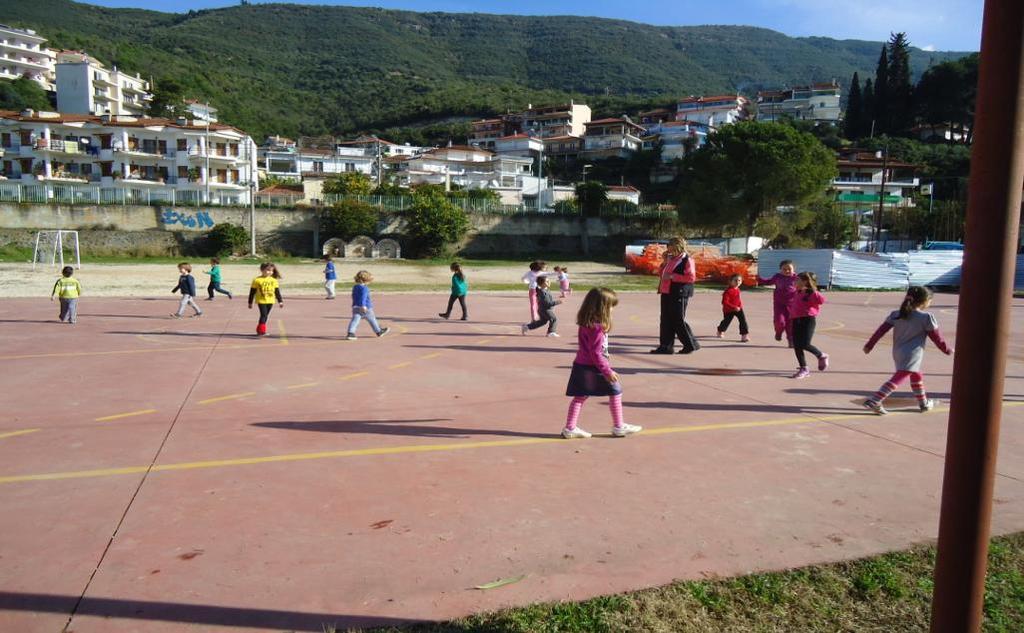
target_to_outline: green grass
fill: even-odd
[[[416,625],[405,628],[374,629],[379,632],[406,630],[412,633],[463,632],[467,631],[541,633],[604,632],[791,632],[846,632],[875,631],[893,633],[928,630],[935,552],[934,547],[922,546],[912,549],[859,560],[735,578],[677,582],[663,587],[579,602],[548,603],[480,615],[445,623]],[[1016,633],[1024,630],[1024,533],[993,539],[990,547],[983,630],[987,633]]]

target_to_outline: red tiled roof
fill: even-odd
[[[612,185],[607,187],[607,191],[630,192],[634,192],[639,193],[640,191],[636,188],[632,186],[616,186]]]
[[[215,131],[229,130],[244,134],[244,132],[232,126],[218,123],[186,125],[182,125],[174,120],[163,118],[135,117],[134,121],[117,120],[117,117],[111,117],[109,121],[104,122],[100,116],[77,114],[59,114],[55,117],[41,116],[38,112],[31,116],[22,116],[20,112],[4,111],[0,113],[0,118],[24,122],[47,123],[92,123],[108,127],[145,127],[158,126],[194,130],[206,130],[208,126],[210,130]]]
[[[267,195],[299,195],[303,193],[301,188],[297,189],[279,185],[275,185],[261,190],[257,193]]]
[[[626,123],[625,119],[619,118],[606,118],[604,119],[594,120],[584,124],[585,126],[601,124],[620,123]]]
[[[451,145],[453,146],[436,148],[425,153],[430,154],[434,154],[449,150],[462,151],[479,152],[477,153],[494,154],[491,151],[477,147],[465,145]]]
[[[714,95],[712,96],[693,96],[681,99],[678,100],[678,103],[690,103],[711,101],[734,100],[738,100],[740,101],[745,100],[743,97],[735,95]]]
[[[549,142],[569,140],[573,140],[578,141],[582,140],[581,138],[573,135],[560,135],[562,136],[546,137],[542,139],[545,143]]]
[[[525,134],[519,133],[520,134],[515,134],[499,138],[498,140],[504,140],[525,139],[530,139],[534,138],[539,141],[542,139],[529,136]]]

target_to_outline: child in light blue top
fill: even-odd
[[[325,281],[324,286],[327,293],[326,299],[333,300],[336,298],[335,291],[336,278],[337,279],[335,266],[330,255],[324,255],[325,265],[324,273],[325,277]]]

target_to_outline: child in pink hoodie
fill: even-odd
[[[778,273],[768,278],[758,277],[758,285],[774,285],[773,302],[773,323],[775,330],[775,339],[781,342],[783,333],[785,333],[789,346],[793,347],[792,329],[789,316],[789,306],[792,298],[796,292],[797,277],[793,261],[788,259],[780,262]]]
[[[574,362],[565,395],[572,397],[565,425],[561,434],[566,439],[588,438],[592,435],[576,425],[584,402],[591,396],[608,396],[613,425],[612,436],[622,437],[641,431],[643,427],[624,423],[621,398],[622,390],[619,377],[609,365],[607,349],[607,335],[612,329],[611,310],[618,302],[616,292],[607,288],[592,288],[585,297],[577,315],[579,349]]]
[[[796,292],[789,303],[789,315],[792,325],[793,348],[799,364],[798,371],[791,377],[795,379],[803,379],[809,376],[809,372],[805,358],[805,351],[810,353],[817,357],[819,371],[825,371],[829,365],[829,357],[811,343],[816,325],[816,317],[820,311],[820,306],[826,302],[825,298],[817,289],[816,276],[811,272],[802,272],[797,275]]]

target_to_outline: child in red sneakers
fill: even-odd
[[[253,308],[254,302],[258,307],[260,316],[256,331],[258,336],[265,336],[267,332],[267,322],[275,301],[283,308],[283,300],[279,287],[280,274],[273,263],[267,262],[260,265],[261,275],[252,281],[248,302],[249,309]]]
[[[749,342],[748,326],[743,309],[742,300],[740,294],[740,288],[742,281],[742,276],[737,274],[731,276],[729,280],[729,287],[723,292],[722,303],[724,317],[717,329],[717,337],[722,339],[733,318],[738,319],[741,342]]]
[[[889,330],[893,330],[893,355],[896,371],[888,381],[882,385],[874,395],[863,403],[864,407],[880,415],[888,413],[883,406],[883,401],[909,377],[920,412],[926,412],[934,408],[934,401],[928,398],[924,388],[922,368],[926,336],[931,339],[942,352],[949,355],[954,351],[945,341],[939,331],[938,323],[933,315],[925,311],[931,303],[931,293],[927,288],[911,285],[898,311],[893,311],[879,327],[862,349],[866,355],[870,353],[874,346]]]

